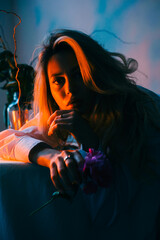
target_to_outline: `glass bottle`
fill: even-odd
[[[13,95],[13,100],[11,104],[10,103],[7,109],[7,127],[10,128],[17,130],[22,127],[25,123],[31,119],[31,115],[33,111],[32,111],[30,103],[24,104],[21,100],[20,103],[20,113],[19,115],[18,99],[19,93],[17,92],[16,91]]]

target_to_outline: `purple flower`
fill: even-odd
[[[112,170],[111,165],[108,159],[105,154],[100,151],[96,151],[93,149],[89,149],[89,153],[86,155],[85,160],[83,167],[81,169],[83,181],[83,189],[85,193],[89,194],[97,192],[98,186],[106,188],[109,187],[112,181]]]

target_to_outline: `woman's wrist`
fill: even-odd
[[[38,144],[32,148],[29,154],[29,160],[34,163],[36,163],[43,166],[48,167],[50,167],[50,159],[53,158],[54,155],[59,154],[59,151],[54,149],[50,146],[47,144],[43,142],[42,142]]]
[[[36,163],[42,166],[44,166],[50,168],[51,163],[51,159],[52,161],[54,157],[55,158],[58,154],[59,156],[60,152],[54,149],[47,148],[45,149],[44,149],[38,152],[37,153],[35,157],[36,157]]]

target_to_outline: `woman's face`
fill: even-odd
[[[73,109],[78,111],[83,114],[87,113],[90,109],[93,102],[93,94],[85,85],[83,81],[77,60],[73,52],[69,51],[70,50],[65,50],[65,51],[54,54],[50,59],[48,63],[47,70],[49,81],[51,93],[54,99],[58,105],[61,110],[69,110]]]

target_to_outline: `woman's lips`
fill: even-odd
[[[78,99],[71,99],[67,105],[68,107],[73,108],[79,108],[81,105],[81,101]]]

